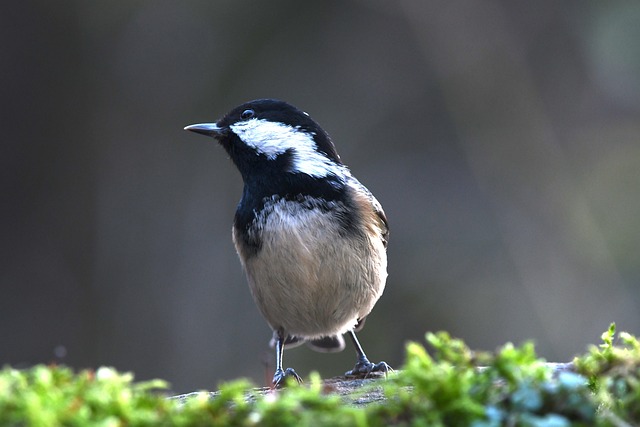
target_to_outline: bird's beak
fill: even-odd
[[[191,131],[205,135],[215,137],[222,135],[224,131],[224,128],[218,126],[214,123],[204,123],[202,124],[195,124],[187,126],[183,129],[186,130]]]

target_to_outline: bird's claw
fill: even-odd
[[[294,369],[288,368],[285,370],[279,369],[275,372],[272,383],[274,388],[280,388],[284,386],[287,382],[287,378],[292,378],[298,383],[303,383],[302,378],[296,373]]]
[[[365,359],[357,362],[353,369],[345,373],[345,376],[354,377],[367,377],[370,373],[375,372],[379,372],[384,373],[385,377],[389,372],[395,371],[386,362],[382,361],[376,364],[375,364]]]

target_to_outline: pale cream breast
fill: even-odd
[[[274,197],[267,202],[262,212],[254,222],[255,228],[251,232],[260,234],[261,247],[257,254],[244,259],[244,265],[254,300],[271,327],[275,329],[282,328],[287,334],[310,338],[343,333],[352,328],[358,320],[369,313],[383,292],[386,278],[386,251],[380,235],[380,229],[374,226],[365,227],[360,233],[344,231],[334,216],[319,208],[309,208],[309,204],[303,204]],[[238,237],[234,233],[234,240],[238,249]],[[339,203],[335,202],[336,209],[340,209]]]

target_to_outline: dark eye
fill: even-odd
[[[255,111],[251,109],[246,109],[248,110],[244,110],[241,115],[241,119],[246,120],[251,118],[254,117],[255,113]]]

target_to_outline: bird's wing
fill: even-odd
[[[365,223],[369,223],[373,226],[376,226],[377,230],[370,230],[377,233],[381,239],[385,248],[387,247],[389,236],[389,226],[387,218],[381,205],[378,201],[368,189],[353,177],[350,177],[348,184],[354,192],[354,200],[361,210]]]
[[[369,191],[369,195],[371,200],[371,204],[375,213],[381,222],[380,227],[381,231],[381,235],[385,249],[388,245],[389,231],[389,227],[387,218],[385,213],[381,205],[373,195]]]

